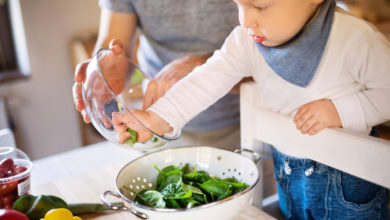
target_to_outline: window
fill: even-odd
[[[29,74],[29,67],[26,43],[25,39],[24,30],[20,8],[19,0],[0,0],[0,82],[8,81],[12,79],[27,77]]]

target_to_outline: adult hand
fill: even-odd
[[[148,87],[145,94],[143,106],[143,109],[146,109],[154,103],[161,97],[175,84],[184,77],[188,75],[194,68],[206,62],[209,56],[187,56],[185,57],[179,58],[166,65],[158,74],[154,79],[149,82]]]
[[[317,133],[325,128],[336,127],[342,127],[342,124],[336,108],[331,100],[321,99],[322,100],[317,100],[306,104],[300,107],[294,117],[294,121],[296,124],[296,128],[301,131],[302,134],[306,134],[313,135]]]
[[[85,122],[89,124],[90,120],[85,112],[85,104],[82,98],[82,85],[88,77],[88,84],[85,86],[92,88],[91,92],[94,92],[95,97],[99,98],[99,103],[101,103],[98,107],[98,113],[102,119],[106,118],[104,114],[104,104],[112,98],[110,91],[106,88],[104,80],[100,76],[96,68],[97,67],[88,67],[91,60],[87,60],[77,64],[75,72],[75,82],[73,86],[73,97],[76,108],[82,115]],[[128,59],[125,54],[122,43],[115,39],[110,42],[110,51],[103,58],[99,60],[99,65],[107,82],[116,94],[119,94],[124,85],[124,77],[127,71]],[[105,123],[108,127],[108,118]]]

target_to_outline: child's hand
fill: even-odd
[[[296,128],[301,131],[302,134],[306,134],[313,135],[317,133],[325,128],[334,127],[342,127],[341,121],[337,111],[332,101],[325,99],[317,100],[306,104],[300,107],[294,117],[294,121],[296,124]]]
[[[164,120],[159,116],[155,113],[151,111],[147,112],[139,110],[133,110],[132,114],[141,122],[146,126],[141,125],[132,115],[126,112],[113,112],[112,117],[115,131],[117,132],[119,139],[119,143],[122,144],[130,137],[130,133],[128,131],[128,127],[136,131],[137,135],[136,142],[145,142],[151,139],[154,135],[145,127],[147,127],[158,135],[162,136],[166,133],[170,132],[171,130],[169,123]]]

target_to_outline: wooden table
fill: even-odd
[[[31,194],[35,195],[42,194],[49,194],[59,196],[69,203],[78,203],[82,202],[91,203],[100,203],[100,194],[107,190],[114,190],[116,175],[123,166],[135,158],[141,155],[141,153],[127,150],[113,145],[107,142],[103,142],[98,144],[92,145],[38,160],[33,161],[33,166],[31,186]],[[250,220],[275,219],[253,206],[248,206],[237,220]],[[80,216],[84,219],[99,219],[110,220],[131,219],[138,220],[135,216],[127,212],[113,212],[108,214],[98,215],[88,215]]]

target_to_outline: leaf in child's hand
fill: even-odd
[[[130,135],[130,136],[131,137],[126,140],[126,144],[131,145],[129,146],[133,146],[136,143],[137,135],[136,131],[131,129],[132,128],[128,128],[128,131]]]

